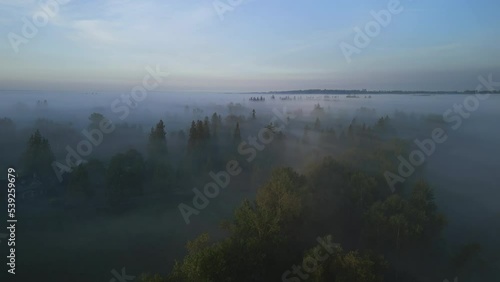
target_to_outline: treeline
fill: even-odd
[[[360,90],[350,89],[308,89],[306,90],[297,90],[277,91],[273,91],[260,93],[251,93],[254,94],[294,94],[298,95],[317,94],[336,94],[340,95],[345,94],[472,94],[477,92],[475,90],[455,91],[457,90],[445,91],[434,91],[412,90],[368,90],[364,89]],[[481,93],[500,93],[499,89],[494,91],[481,91]]]
[[[62,125],[46,120],[38,120],[35,125],[36,129],[30,136],[20,160],[14,164],[23,182],[40,181],[44,189],[49,190],[48,196],[53,198],[51,202],[59,205],[66,203],[72,199],[87,200],[105,199],[112,206],[118,206],[129,199],[149,193],[162,192],[169,193],[178,192],[179,187],[183,187],[186,192],[197,183],[203,181],[203,176],[224,167],[228,159],[237,157],[239,144],[242,140],[240,122],[244,123],[247,131],[260,126],[256,121],[256,113],[254,109],[249,120],[230,114],[223,120],[222,116],[216,113],[201,120],[192,120],[188,135],[182,130],[168,132],[162,119],[145,135],[140,126],[123,124],[116,124],[116,130],[103,138],[105,143],[96,145],[90,159],[77,158],[73,155],[59,156],[57,159],[50,141],[42,132],[71,144],[69,136],[77,134],[68,125]],[[135,139],[138,137],[147,139],[143,148],[135,146],[106,158],[96,152],[101,146],[129,136]],[[276,146],[269,146],[267,155],[258,157],[255,161],[245,167],[250,176],[256,167],[262,169],[269,168],[280,162],[279,156],[273,151]],[[17,129],[12,119],[4,118],[0,120],[0,132],[11,135],[8,140],[15,142]],[[102,114],[94,113],[89,116],[88,132],[98,129],[101,122],[106,119]],[[66,164],[71,171],[64,170]],[[62,178],[57,178],[58,172]]]

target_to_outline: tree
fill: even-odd
[[[196,125],[196,129],[197,135],[196,133],[197,139],[197,140],[199,143],[203,143],[200,141],[206,140],[207,134],[206,130],[205,132],[205,127],[202,120],[197,120]]]
[[[158,124],[153,128],[152,128],[149,136],[148,151],[149,156],[148,173],[150,177],[153,187],[158,188],[165,188],[169,186],[170,168],[168,164],[168,153],[166,136],[165,125],[161,119]]]
[[[317,116],[314,126],[314,130],[319,131],[321,127],[321,123],[319,118]]]
[[[217,137],[221,126],[219,116],[214,112],[211,118],[211,128],[212,136],[216,138]]]
[[[45,180],[52,178],[53,174],[52,167],[52,163],[54,160],[54,156],[51,150],[50,146],[49,141],[40,134],[39,130],[36,130],[34,134],[31,135],[29,139],[27,148],[23,156],[23,166],[25,174],[31,176],[35,176]]]
[[[193,120],[189,131],[188,148],[190,151],[194,150],[197,144],[198,138],[198,134],[195,121]]]
[[[323,261],[318,262],[318,266],[310,275],[308,281],[319,282],[325,281],[348,282],[354,281],[359,282],[380,282],[384,281],[384,273],[388,266],[387,262],[381,257],[367,253],[363,254],[358,251],[345,252],[340,245],[334,244],[331,234],[318,240],[325,243],[316,246],[305,253],[302,263],[302,265],[310,265],[310,260],[316,258],[318,254],[324,253],[327,258]],[[334,246],[333,248],[325,251],[323,245]]]
[[[89,127],[89,129],[96,129],[100,128],[100,124],[105,118],[102,114],[94,112],[89,117],[90,122]]]
[[[204,120],[204,124],[203,122],[204,127],[203,127],[205,135],[205,139],[209,139],[210,137],[210,124],[208,116],[206,116]]]
[[[205,233],[187,244],[188,253],[182,261],[176,263],[167,281],[272,281],[272,277],[280,277],[282,270],[291,265],[290,256],[285,254],[291,249],[286,240],[287,236],[292,228],[299,228],[295,221],[301,212],[301,189],[305,179],[289,168],[273,170],[271,180],[259,190],[256,201],[252,202],[246,200],[235,211],[233,220],[223,225],[230,233],[229,237],[217,243],[211,243],[209,235]]]
[[[167,156],[168,151],[167,148],[167,144],[165,126],[162,120],[160,120],[153,129],[152,127],[149,135],[148,146],[148,157],[152,162],[156,163],[160,161],[165,163]]]
[[[442,214],[438,213],[433,191],[427,183],[421,180],[416,183],[413,187],[409,201],[409,208],[408,215],[412,222],[414,227],[412,232],[416,239],[427,241],[433,238],[440,233],[442,229],[446,224],[446,220]]]
[[[233,138],[234,142],[239,143],[241,140],[241,135],[239,123],[238,121],[236,124],[236,126],[233,134]]]
[[[204,233],[193,240],[188,242],[186,246],[188,252],[182,262],[176,262],[167,280],[168,282],[185,281],[237,281],[237,276],[232,275],[235,271],[230,266],[231,261],[229,259],[229,244],[225,242],[210,244],[210,236],[206,233]]]

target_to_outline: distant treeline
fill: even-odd
[[[475,90],[455,91],[422,91],[418,90],[414,91],[392,90],[365,90],[367,89],[359,90],[353,90],[331,89],[309,89],[305,90],[294,90],[280,91],[258,92],[252,92],[246,94],[295,94],[299,95],[312,94],[473,94],[477,92]],[[500,93],[500,90],[496,90],[494,91],[481,91],[476,93]]]

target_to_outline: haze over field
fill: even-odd
[[[301,1],[139,1],[16,1],[0,0],[0,123],[0,247],[0,281],[94,282],[99,281],[176,282],[235,281],[317,281],[358,282],[497,281],[500,277],[500,174],[500,126],[500,73],[497,2],[492,0],[466,1],[316,1],[312,4]]]

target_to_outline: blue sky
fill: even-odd
[[[339,46],[343,42],[354,45],[354,27],[364,28],[373,18],[370,12],[385,9],[391,0],[329,0],[306,1],[300,0],[248,0],[226,12],[221,20],[212,0],[145,0],[141,1],[109,0],[70,1],[59,5],[59,11],[50,18],[48,24],[39,28],[35,36],[19,46],[19,53],[15,52],[9,40],[9,34],[22,35],[23,17],[32,22],[33,15],[40,11],[39,1],[25,0],[0,0],[0,89],[82,90],[87,91],[124,90],[140,83],[145,73],[145,65],[158,66],[171,74],[158,91],[250,91],[319,88],[339,88],[451,90],[473,89],[477,85],[477,75],[491,73],[500,75],[500,58],[498,54],[500,39],[499,1],[490,0],[467,1],[463,0],[401,0],[402,12],[393,16],[389,24],[381,30],[361,52],[353,55],[349,64]],[[221,0],[217,3],[230,3],[230,0]]]

